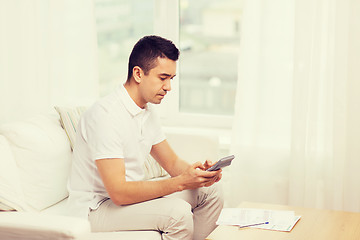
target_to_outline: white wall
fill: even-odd
[[[49,1],[45,0],[33,1],[22,0],[16,1],[7,0],[0,2],[0,106],[0,123],[16,120],[38,113],[47,112],[55,105],[74,104],[80,104],[93,101],[98,95],[98,82],[96,36],[92,0],[81,0],[74,2],[70,0],[58,1]]]

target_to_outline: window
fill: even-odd
[[[100,96],[106,95],[107,93],[126,80],[127,76],[127,70],[128,58],[135,42],[140,38],[145,35],[153,34],[153,17],[154,1],[148,0],[138,0],[134,1],[128,0],[94,0],[96,20],[98,44],[100,87]]]
[[[240,40],[241,1],[237,0],[180,0],[180,46],[181,50],[180,69],[180,99],[179,103],[181,112],[223,115],[233,115],[234,111],[235,93],[238,70],[237,59]]]
[[[240,40],[240,23],[242,10],[241,0],[138,0],[134,1],[128,0],[94,0],[98,32],[100,88],[100,95],[104,95],[126,79],[128,57],[135,42],[144,35],[155,34],[171,39],[182,50],[178,66],[178,76],[174,79],[172,91],[159,107],[165,124],[171,125],[231,127],[232,117],[234,112],[235,92],[237,80],[238,66],[237,59]]]

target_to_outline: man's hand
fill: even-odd
[[[214,165],[216,163],[212,163],[212,161],[208,160],[206,160],[204,164],[204,170],[206,170]],[[214,183],[220,181],[222,177],[221,169],[217,171],[214,172],[219,172],[218,176],[217,177],[216,179],[215,177],[215,181],[210,185],[208,186],[210,186]],[[206,187],[208,187],[207,185]]]
[[[208,187],[212,185],[220,180],[222,175],[221,173],[222,171],[221,169],[217,171],[206,171],[206,169],[212,166],[211,161],[207,160],[204,164],[204,165],[199,162],[196,163],[191,165],[188,169],[179,176],[181,178],[182,182],[181,187],[182,185],[182,190],[189,189],[194,189],[202,187]]]
[[[212,163],[212,161],[208,160],[206,160],[204,164],[204,166],[205,170],[206,170],[215,164]]]

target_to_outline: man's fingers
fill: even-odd
[[[191,166],[195,169],[199,168],[200,169],[204,170],[205,169],[203,164],[201,162],[197,162],[195,163]]]
[[[208,160],[206,160],[204,165],[211,166],[212,165],[212,161]]]

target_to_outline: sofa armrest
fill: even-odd
[[[91,232],[89,223],[87,220],[78,218],[63,216],[37,213],[11,212],[0,212],[0,239],[15,240],[24,239],[37,240],[68,239],[76,239],[83,235]]]

